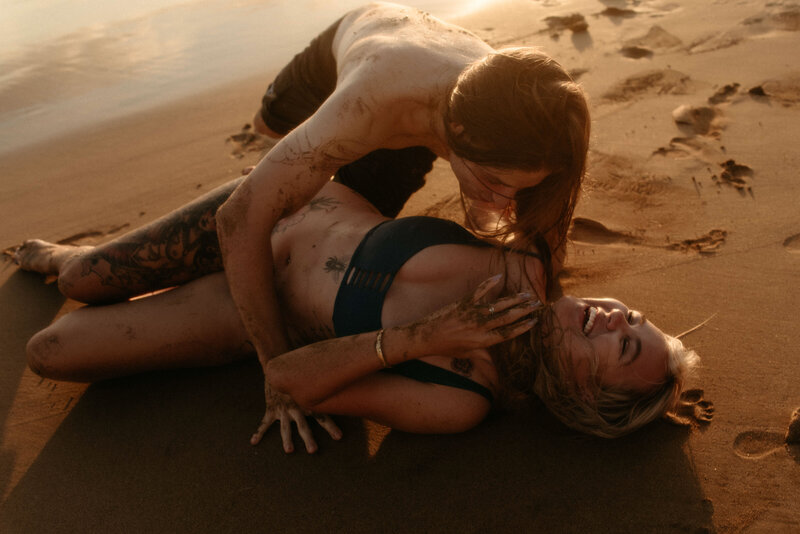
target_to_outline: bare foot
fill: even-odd
[[[676,408],[666,415],[667,419],[676,424],[684,426],[690,426],[694,424],[706,424],[710,423],[713,417],[714,411],[713,403],[704,399],[704,392],[700,389],[693,389],[682,392]]]
[[[13,259],[23,270],[37,272],[36,273],[57,275],[61,267],[67,259],[80,252],[91,247],[82,247],[71,245],[61,245],[48,242],[41,240],[34,239],[25,241],[13,254]]]

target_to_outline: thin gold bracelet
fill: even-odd
[[[380,329],[377,334],[375,345],[375,348],[377,355],[381,362],[384,368],[388,367],[387,361],[383,353],[382,346],[382,338],[384,333],[384,329]]]

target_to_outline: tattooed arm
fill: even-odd
[[[347,114],[347,97],[332,95],[316,114],[280,141],[256,167],[217,212],[217,228],[225,271],[231,294],[263,367],[273,357],[288,350],[286,335],[273,284],[273,257],[269,244],[271,234],[278,220],[294,212],[311,199],[339,167],[360,157],[374,148],[360,140],[369,138],[371,123],[365,115]],[[257,442],[273,418],[268,405],[267,414],[252,441]],[[270,403],[269,385],[265,383],[265,396]]]

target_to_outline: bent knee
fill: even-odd
[[[37,375],[47,378],[58,378],[62,372],[58,364],[64,360],[63,356],[64,354],[62,341],[57,332],[48,327],[34,335],[28,342],[26,346],[26,355],[29,368]]]

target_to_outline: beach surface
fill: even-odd
[[[262,376],[256,361],[214,369],[162,372],[88,385],[43,380],[26,368],[25,345],[31,335],[79,304],[64,299],[42,276],[21,272],[4,256],[0,270],[0,532],[456,532],[800,532],[800,446],[783,443],[791,412],[800,405],[800,331],[797,327],[800,267],[800,5],[797,1],[656,0],[512,1],[455,20],[494,46],[541,46],[577,78],[590,96],[593,124],[589,172],[573,226],[566,267],[560,281],[563,292],[584,296],[615,296],[643,313],[667,333],[678,334],[711,319],[683,340],[700,354],[703,363],[690,385],[715,405],[712,423],[687,427],[659,421],[627,437],[611,441],[577,435],[558,424],[537,404],[522,412],[492,417],[471,432],[452,436],[412,436],[357,419],[338,418],[345,438],[335,443],[318,431],[319,453],[284,455],[274,428],[256,448],[247,441],[263,413]],[[99,243],[154,219],[237,176],[261,157],[260,145],[241,136],[275,70],[251,78],[0,155],[0,249],[12,248],[28,237],[68,243]],[[446,163],[438,161],[427,185],[408,204],[403,214],[428,214],[459,219],[456,184]]]

